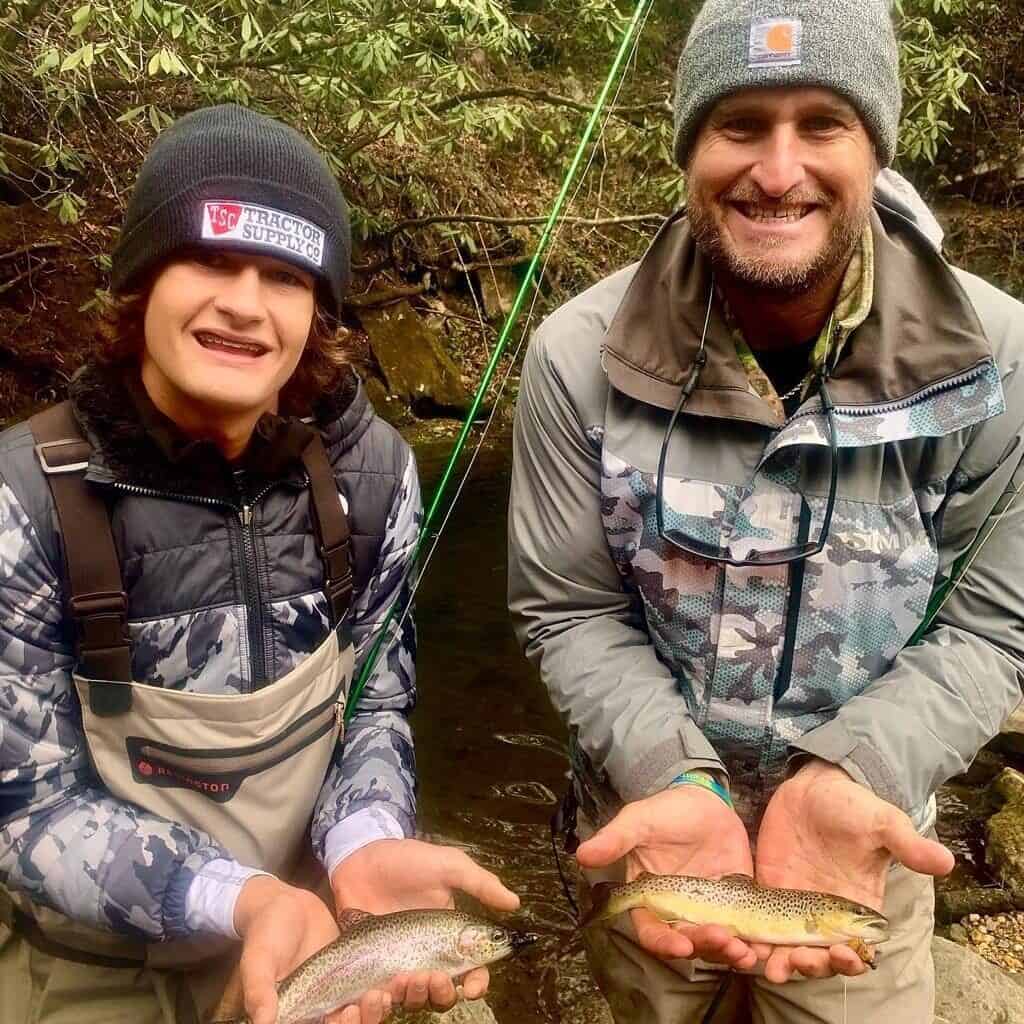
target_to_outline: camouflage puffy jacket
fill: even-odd
[[[927,826],[937,786],[966,767],[1021,699],[1024,660],[1024,498],[1002,513],[1024,482],[1024,308],[979,279],[949,267],[906,216],[879,205],[873,213],[862,316],[841,320],[830,383],[839,445],[838,501],[823,551],[793,566],[731,567],[684,553],[661,539],[656,521],[655,484],[662,439],[696,353],[711,292],[710,271],[695,248],[684,215],[669,220],[641,262],[606,279],[556,312],[537,331],[524,367],[517,415],[510,517],[510,604],[519,636],[574,737],[576,770],[590,815],[661,790],[680,772],[699,766],[727,772],[739,812],[752,829],[794,755],[809,753],[834,763]],[[821,529],[830,479],[826,421],[815,386],[790,416],[755,386],[717,302],[707,335],[707,363],[677,425],[666,461],[665,524],[709,545],[730,545],[736,555],[814,541]],[[911,644],[935,591],[961,569],[959,585],[921,641]]]
[[[320,560],[311,532],[304,472],[296,457],[309,425],[270,417],[261,420],[241,473],[236,473],[205,443],[185,443],[118,374],[91,369],[73,382],[72,399],[77,417],[96,448],[86,477],[108,493],[128,604],[134,679],[155,685],[203,692],[242,692],[273,684],[326,639],[328,626]],[[188,936],[186,898],[191,881],[205,865],[231,858],[209,835],[156,817],[111,797],[90,769],[71,672],[73,663],[72,626],[62,611],[63,559],[51,493],[35,457],[30,429],[23,423],[0,435],[0,882],[81,922],[151,941]],[[337,393],[320,400],[316,415],[349,517],[353,538],[355,590],[349,613],[358,671],[389,606],[396,597],[418,532],[421,510],[415,460],[404,441],[374,414],[354,373]],[[322,860],[328,830],[358,811],[387,816],[406,835],[414,834],[415,764],[407,716],[415,703],[415,630],[408,616],[402,634],[380,659],[323,784],[312,825],[312,842]],[[238,510],[250,505],[247,525]]]

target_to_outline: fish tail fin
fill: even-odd
[[[613,893],[618,887],[617,883],[601,882],[591,887],[590,891],[591,907],[581,921],[581,927],[588,927],[614,916],[615,912],[611,910],[609,905]]]

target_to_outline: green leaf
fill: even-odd
[[[151,126],[155,132],[159,133],[162,129],[163,125],[161,121],[159,111],[154,105],[150,104],[148,107],[148,115]]]
[[[252,20],[250,15],[246,13],[243,19],[241,29],[241,37],[244,42],[248,42],[252,36]]]
[[[60,67],[60,72],[62,73],[73,70],[81,63],[84,53],[85,47],[83,46],[66,56]]]
[[[156,76],[160,70],[161,63],[160,58],[161,51],[157,51],[150,59],[148,65],[147,72],[150,77]]]
[[[92,66],[95,56],[94,45],[91,41],[83,47],[83,51],[82,62],[83,66],[87,68]]]
[[[352,131],[356,130],[364,120],[366,112],[364,108],[359,108],[350,117],[347,123],[347,130]]]
[[[134,120],[147,108],[144,104],[130,109],[116,118],[116,123],[127,123]]]
[[[138,22],[142,18],[144,11],[144,0],[134,0],[132,7],[131,14],[132,20]]]
[[[171,55],[166,48],[162,48],[159,53],[160,68],[167,74],[172,74],[175,70]]]
[[[70,37],[76,37],[85,32],[91,20],[93,11],[92,4],[84,4],[76,10],[72,18],[72,27],[68,33]]]

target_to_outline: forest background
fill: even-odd
[[[346,314],[357,358],[377,401],[392,418],[458,412],[480,375],[634,5],[612,0],[201,0],[187,4],[163,0],[9,0],[0,3],[0,426],[61,395],[71,374],[97,343],[111,248],[138,165],[156,134],[188,109],[233,100],[280,117],[307,133],[326,155],[352,205],[358,273]],[[897,167],[917,185],[943,221],[948,257],[1024,299],[1024,0],[896,0],[906,98]],[[671,158],[671,93],[675,63],[696,8],[697,0],[655,0],[566,223],[555,242],[534,318],[641,254],[659,221],[684,199],[684,183]],[[416,346],[432,358],[434,395],[417,386]],[[388,309],[397,314],[400,337],[387,337]]]

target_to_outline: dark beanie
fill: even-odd
[[[139,171],[112,261],[111,286],[118,294],[132,290],[149,270],[182,249],[209,246],[269,256],[291,263],[314,275],[323,286],[318,290],[330,316],[337,318],[350,277],[351,239],[347,204],[327,163],[301,134],[279,121],[232,104],[200,109],[183,116],[157,138]]]

